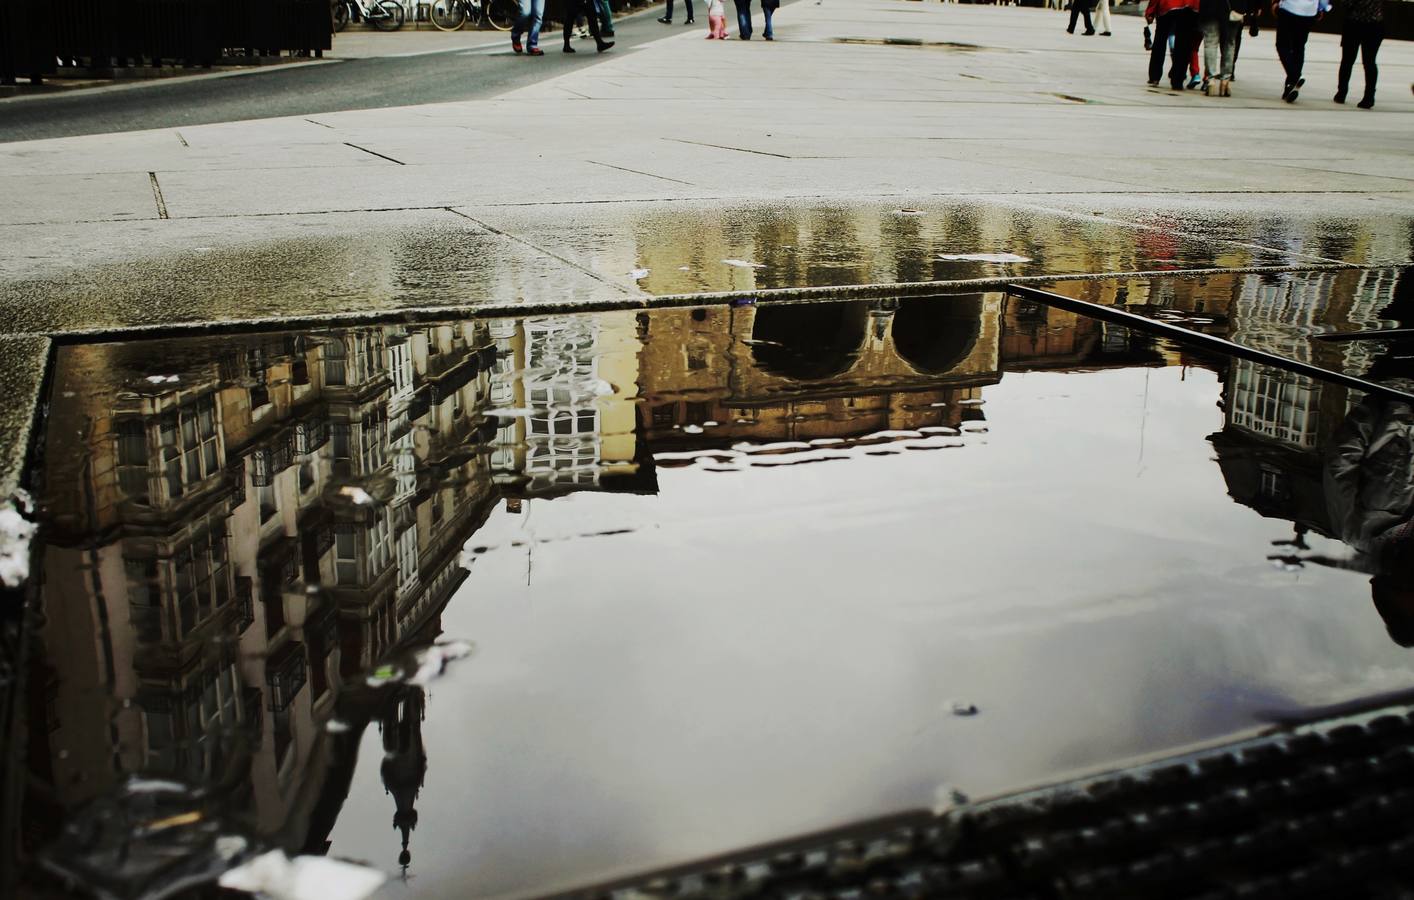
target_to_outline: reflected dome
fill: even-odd
[[[942,375],[954,369],[970,356],[981,333],[982,294],[964,296],[908,299],[903,301],[894,317],[893,328],[894,346],[900,357],[920,373]]]
[[[822,379],[841,374],[851,368],[866,337],[868,312],[865,304],[844,302],[768,305],[756,309],[752,335],[752,356],[761,369],[776,375],[804,381]]]

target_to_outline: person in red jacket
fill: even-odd
[[[1168,46],[1169,37],[1173,36],[1172,62],[1169,74],[1170,85],[1175,91],[1184,89],[1185,73],[1196,44],[1194,39],[1197,33],[1199,0],[1149,0],[1145,13],[1145,20],[1154,24],[1155,30],[1152,45],[1148,83],[1152,86],[1157,85],[1163,73],[1164,54]]]

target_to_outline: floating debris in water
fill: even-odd
[[[272,850],[222,874],[219,879],[220,887],[269,897],[275,900],[362,900],[375,892],[387,879],[386,873],[371,867],[322,856],[303,855],[290,859],[282,850]]]
[[[962,717],[968,717],[975,716],[979,713],[979,709],[975,704],[961,700],[953,700],[948,702],[948,709],[952,715]]]
[[[374,498],[366,491],[361,487],[345,485],[339,489],[339,495],[348,499],[357,505],[371,505],[375,503]]]
[[[702,426],[691,424],[682,427],[682,431],[687,434],[702,434],[704,430]]]
[[[146,377],[146,381],[152,384],[158,384],[175,383],[179,381],[180,375],[161,376],[163,375],[155,375]]]
[[[691,267],[686,265],[678,267],[678,271],[682,271],[684,272],[691,271]]]
[[[740,268],[761,269],[767,268],[764,264],[760,264],[738,259],[723,259],[722,262],[727,265]]]
[[[33,505],[28,495],[18,490],[11,499],[0,503],[0,583],[8,587],[18,587],[28,579],[30,571],[30,542],[38,527],[25,516],[33,513]]]
[[[435,643],[413,651],[408,659],[381,664],[372,671],[365,680],[368,686],[377,688],[389,684],[404,683],[416,686],[426,686],[444,673],[449,663],[470,655],[474,647],[469,641],[450,640]]]
[[[636,268],[629,273],[630,277],[635,280],[640,280],[649,275],[650,270],[646,268]]]
[[[932,810],[933,814],[937,816],[945,815],[965,805],[969,802],[968,796],[953,785],[945,783],[937,786],[934,791]]]
[[[999,253],[946,254],[938,254],[938,259],[948,261],[970,261],[1000,263],[1021,263],[1030,262],[1031,258],[1016,254],[1003,252]]]
[[[919,216],[924,215],[922,211],[918,209],[905,207],[894,211],[896,215],[907,216]]]

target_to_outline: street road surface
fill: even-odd
[[[409,34],[411,26],[391,34],[347,33],[335,36],[335,57],[350,42],[366,48],[385,40],[405,55],[342,59],[275,66],[229,77],[213,76],[146,82],[114,89],[78,90],[0,100],[0,142],[197,125],[261,118],[477,99],[495,95],[605,59],[643,43],[681,33],[682,28],[705,29],[705,17],[690,27],[677,22],[668,27],[655,21],[662,11],[656,6],[615,21],[617,48],[597,55],[592,41],[575,39],[576,55],[562,54],[559,27],[542,33],[543,58],[515,57],[510,50],[509,33],[486,32],[467,34],[468,44],[423,54],[415,49],[425,36],[427,44],[444,45],[446,36],[436,32]]]

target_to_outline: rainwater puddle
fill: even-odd
[[[1408,499],[1395,458],[1339,457],[1335,435],[1359,423],[1367,435],[1398,428],[1409,412],[1369,404],[1340,387],[1186,349],[1045,306],[976,294],[922,299],[749,306],[366,327],[63,348],[57,360],[41,483],[40,620],[29,670],[28,789],[18,816],[31,891],[55,889],[35,860],[74,862],[141,857],[75,826],[134,792],[130,776],[191,786],[134,819],[131,839],[194,849],[179,873],[208,872],[220,844],[360,860],[389,876],[378,897],[529,896],[880,814],[932,806],[944,784],[976,798],[1259,726],[1275,715],[1414,686],[1405,573],[1374,558],[1396,525],[1375,493]],[[1327,470],[1365,482],[1365,494],[1323,480]]]

